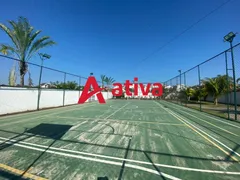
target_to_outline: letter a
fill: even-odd
[[[154,87],[152,90],[152,95],[155,96],[162,96],[163,92],[162,84],[158,83],[154,83],[153,86],[157,86],[159,87],[157,88]]]
[[[95,94],[96,94],[98,100],[100,104],[104,104],[105,102],[105,101],[101,92],[101,90],[104,88],[99,88],[98,84],[95,78],[96,77],[91,76],[88,78],[83,90],[78,102],[78,104],[83,104],[88,99]],[[89,92],[91,88],[92,85],[93,91]]]

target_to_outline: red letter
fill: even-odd
[[[154,87],[152,90],[152,95],[155,96],[162,96],[163,91],[162,84],[158,83],[154,83],[153,86],[157,86],[159,87],[157,88]]]
[[[100,104],[101,102],[101,104],[105,103],[105,101],[101,92],[102,89],[100,88],[99,87],[95,78],[96,77],[91,76],[88,78],[83,90],[78,102],[78,104],[82,104],[88,99],[95,94],[96,94],[97,97]],[[92,90],[91,89],[91,85],[93,87],[93,91],[88,93],[88,91]]]
[[[131,96],[132,96],[132,94],[129,88],[129,86],[131,86],[132,85],[129,80],[126,80],[125,86],[126,94],[126,95]]]
[[[146,96],[148,95],[151,84],[148,83],[146,87],[146,91],[144,91],[144,86],[141,82],[140,84],[140,87],[143,95]]]
[[[113,96],[122,96],[122,84],[118,83],[114,83],[113,86],[118,86],[118,88],[113,88],[112,91]]]
[[[136,97],[138,94],[138,84],[136,83],[135,82],[139,81],[137,80],[139,79],[135,77],[134,80],[134,94]]]

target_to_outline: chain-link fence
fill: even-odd
[[[59,99],[63,99],[61,101],[63,106],[67,104],[73,104],[70,102],[65,102],[74,98],[70,98],[72,97],[67,98],[66,96],[71,96],[76,95],[80,96],[80,93],[83,89],[86,82],[88,78],[58,70],[28,62],[23,62],[17,59],[2,55],[0,55],[0,63],[1,61],[0,72],[1,76],[0,81],[0,89],[17,90],[26,90],[26,89],[34,91],[38,94],[37,103],[37,109],[39,109],[40,99],[41,93],[43,97],[48,92],[52,90],[56,90],[55,94],[59,92]],[[97,81],[99,86],[103,86],[101,81]],[[71,91],[71,90],[76,92],[72,93],[65,93],[65,91]],[[20,98],[19,95],[15,98]],[[45,92],[42,94],[43,90]]]
[[[163,99],[171,102],[180,104],[184,106],[208,113],[225,118],[230,119],[236,120],[240,120],[240,52],[240,43],[232,47],[194,67],[184,72],[179,71],[179,75],[164,82],[164,90]]]

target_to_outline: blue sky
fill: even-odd
[[[113,77],[120,83],[128,79],[132,81],[134,77],[139,77],[139,81],[150,82],[161,82],[170,79],[178,74],[178,69],[186,70],[224,50],[229,48],[229,44],[223,42],[223,36],[232,31],[239,32],[240,1],[236,0],[231,1],[164,48],[143,62],[141,61],[178,34],[194,23],[227,0],[157,0],[153,1],[149,0],[101,0],[68,0],[16,1],[9,0],[1,4],[0,18],[0,22],[6,24],[8,20],[16,20],[18,16],[23,16],[28,18],[30,22],[35,28],[43,31],[41,35],[49,35],[57,42],[56,46],[41,50],[53,56],[50,60],[45,62],[45,66],[81,75],[87,77],[91,71],[99,80],[101,74]],[[0,30],[0,43],[10,43],[9,38]],[[205,71],[211,71],[218,67],[219,63],[215,62],[205,67]],[[31,61],[38,64],[41,62],[36,55]],[[238,36],[233,43],[238,43],[240,39]],[[49,80],[46,74],[45,81]]]

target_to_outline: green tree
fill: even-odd
[[[30,71],[28,71],[28,86],[31,87],[33,86],[33,80],[32,80]]]
[[[56,86],[57,89],[63,89],[78,90],[83,88],[81,86],[79,87],[76,81],[68,81],[64,83],[65,82],[61,82],[58,81],[54,82],[50,82],[50,84],[51,84],[55,86]]]
[[[240,78],[239,78],[236,80],[237,84],[240,82]]]
[[[193,95],[198,101],[199,102],[202,98],[206,98],[206,97],[208,94],[207,90],[204,86],[202,87],[197,87],[194,91]]]
[[[106,77],[105,80],[106,84],[108,87],[109,89],[110,87],[115,81],[112,77],[111,77]]]
[[[16,69],[15,62],[12,68],[9,73],[9,85],[11,86],[15,86],[16,84]]]
[[[19,60],[20,81],[21,86],[24,86],[24,77],[28,70],[28,66],[27,63],[31,58],[34,55],[42,48],[56,44],[55,42],[51,40],[49,36],[44,36],[40,38],[36,39],[41,32],[41,30],[34,30],[34,28],[30,25],[28,20],[27,19],[23,17],[19,17],[17,22],[12,20],[8,21],[10,26],[9,27],[4,25],[0,23],[0,29],[2,30],[8,35],[12,42],[12,45],[2,44],[0,44],[0,50],[1,52],[5,52],[9,51],[17,56],[17,57],[20,61]]]
[[[106,76],[105,75],[101,75],[102,88],[104,88],[104,84],[106,81]]]
[[[218,105],[218,99],[220,96],[229,92],[228,90],[232,83],[232,78],[230,77],[226,78],[228,77],[225,75],[218,75],[217,77],[211,78],[207,78],[203,81],[204,87],[209,95],[212,95],[214,99],[214,104],[217,105]],[[228,78],[228,82],[227,80]]]
[[[189,87],[187,88],[184,90],[183,90],[185,95],[187,96],[187,101],[190,101],[190,99],[193,95],[194,97],[195,90],[193,88]]]

